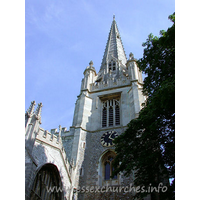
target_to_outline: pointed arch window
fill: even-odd
[[[104,175],[104,180],[110,180],[112,175],[114,171],[113,163],[114,159],[115,156],[111,154],[113,153],[108,153],[108,154],[109,155],[105,156],[104,161],[104,166],[105,174],[104,172],[105,177]],[[117,175],[116,175],[111,179],[117,179]]]
[[[111,105],[109,108],[109,126],[113,126],[113,107]]]
[[[102,116],[102,127],[106,127],[107,125],[107,103],[106,101],[103,105]]]
[[[109,162],[105,162],[105,180],[109,180],[110,178],[110,163]]]
[[[120,106],[119,99],[110,99],[112,100],[108,99],[110,100],[103,101],[102,114],[102,127],[110,127],[120,125]]]
[[[119,103],[117,102],[115,102],[115,123],[116,125],[120,125],[120,112]]]

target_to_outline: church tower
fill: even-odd
[[[89,66],[83,72],[84,76],[81,83],[81,89],[75,104],[75,109],[73,119],[73,123],[69,131],[64,127],[59,126],[59,131],[55,128],[48,131],[40,127],[41,123],[41,117],[42,103],[39,103],[35,111],[35,101],[32,101],[30,106],[25,115],[25,186],[26,184],[25,192],[26,200],[45,199],[71,199],[75,200],[106,199],[132,199],[132,193],[116,192],[110,191],[108,187],[124,187],[133,185],[133,175],[125,177],[122,172],[111,178],[113,171],[113,161],[116,156],[113,140],[125,131],[129,122],[138,116],[141,106],[145,102],[145,98],[142,93],[143,82],[142,78],[142,74],[139,69],[132,53],[129,54],[129,59],[127,59],[117,25],[114,16],[113,18],[105,50],[99,72],[97,73],[92,61],[89,62]],[[151,200],[147,196],[144,200]]]
[[[121,174],[119,174],[112,179],[110,177],[113,171],[112,162],[116,155],[112,141],[116,137],[125,131],[128,123],[133,119],[137,117],[145,98],[142,94],[142,89],[143,83],[142,78],[142,74],[139,69],[132,53],[130,53],[128,61],[127,59],[115,18],[114,16],[113,19],[106,46],[99,72],[96,72],[93,62],[91,60],[84,72],[84,77],[82,80],[80,93],[76,101],[72,127],[71,126],[68,134],[67,132],[66,139],[62,141],[66,149],[72,147],[69,151],[71,163],[73,167],[72,180],[75,189],[83,188],[87,186],[106,186],[128,185],[133,179],[133,177],[126,177]],[[77,191],[76,196],[80,199],[89,199],[87,192],[79,193]]]

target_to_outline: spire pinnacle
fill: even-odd
[[[39,120],[40,125],[41,123],[41,115],[42,105],[43,107],[42,103],[39,103],[37,109],[36,107],[35,116],[37,120]]]
[[[115,19],[115,14],[113,14],[113,22]]]
[[[29,115],[33,114],[34,108],[36,104],[35,101],[32,101],[30,106],[28,110],[27,109],[27,113],[31,114]]]
[[[36,116],[39,116],[37,117],[41,116],[41,110],[43,105],[41,104],[43,103],[39,103],[37,108],[35,112]]]
[[[92,59],[89,63],[89,64],[92,68],[93,65],[93,63]]]

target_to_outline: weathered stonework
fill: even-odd
[[[78,190],[88,187],[119,186],[127,186],[133,183],[134,176],[125,177],[122,172],[114,179],[105,179],[106,170],[104,160],[107,155],[116,155],[115,146],[108,146],[106,147],[101,144],[101,138],[104,133],[108,131],[115,131],[119,135],[124,132],[130,120],[137,117],[145,98],[142,94],[142,88],[143,84],[142,77],[135,60],[133,54],[130,54],[129,60],[127,60],[119,32],[116,23],[114,18],[109,35],[100,70],[97,74],[92,60],[84,72],[84,77],[81,83],[81,89],[76,102],[72,126],[68,130],[59,126],[59,129],[53,129],[49,132],[44,130],[40,127],[41,123],[41,112],[42,104],[39,104],[34,112],[35,102],[32,102],[30,107],[26,113],[25,122],[25,129],[26,133],[25,140],[26,151],[25,155],[26,185],[26,200],[30,199],[30,194],[38,191],[33,191],[33,183],[37,181],[35,178],[42,167],[49,163],[58,169],[63,188],[63,199],[127,199],[131,199],[132,193],[125,193],[122,191],[114,193],[110,192],[99,193],[97,194],[85,191],[81,192]],[[103,106],[106,100],[107,110],[103,113]],[[109,109],[113,110],[111,115]],[[112,105],[116,102],[119,105]],[[118,110],[113,109],[118,106]],[[102,126],[104,120],[106,123]]]

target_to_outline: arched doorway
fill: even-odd
[[[63,200],[62,184],[58,169],[57,168],[55,165],[51,164],[45,164],[39,169],[34,180],[33,186],[31,191],[31,195],[30,199],[33,200]]]

